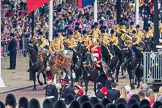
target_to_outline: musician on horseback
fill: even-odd
[[[73,32],[71,31],[69,31],[69,35],[67,39],[65,40],[65,44],[66,48],[69,48],[75,50],[77,47],[77,43],[75,39],[73,37]]]
[[[121,38],[124,42],[125,46],[130,47],[132,46],[132,40],[130,39],[132,39],[127,33],[126,29],[122,28],[124,29],[121,29]]]
[[[73,37],[77,42],[82,42],[82,40],[81,35],[79,31],[79,27],[75,27],[75,29]]]
[[[102,31],[101,29],[101,32],[100,36],[98,40],[99,40],[100,45],[109,46],[110,40],[110,36],[109,38],[108,32],[107,34],[105,29],[103,29]]]
[[[140,28],[140,25],[137,25],[136,28],[136,33],[142,40],[144,38],[144,34]]]
[[[135,30],[133,30],[132,33],[132,47],[135,52],[136,52],[137,56],[139,59],[139,63],[143,62],[141,61],[142,59],[142,55],[143,57],[142,52],[144,47],[144,43],[142,43],[142,41],[140,37],[140,36],[137,35]]]
[[[95,61],[97,66],[99,67],[99,64],[97,63],[101,62],[101,49],[97,42],[97,40],[98,39],[94,38],[92,40],[92,45],[90,45],[88,49],[92,54],[93,58],[94,56],[94,61]]]
[[[42,48],[47,48],[47,40],[44,38],[43,33],[44,32],[39,32],[39,36],[40,36],[38,40],[38,44],[37,42],[39,48],[44,49]]]
[[[134,26],[134,22],[130,22],[130,28],[128,29],[128,33],[131,34],[133,30],[137,30],[136,29]]]
[[[89,37],[88,36],[86,31],[84,29],[82,34],[83,34],[82,40],[87,47],[92,44],[91,38]]]
[[[92,24],[92,31],[91,29],[89,33],[90,33],[91,36],[92,34],[92,38],[97,38],[98,40],[98,38],[101,33],[100,29],[98,27],[98,23],[96,21],[93,26]]]
[[[60,29],[57,31],[59,40],[63,43],[63,42],[65,38],[62,34],[62,31]]]
[[[55,37],[50,44],[49,49],[50,52],[57,52],[63,50],[64,50],[64,48],[63,41],[59,39],[61,38],[58,37],[58,34],[55,34]]]

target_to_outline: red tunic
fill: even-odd
[[[90,47],[90,52],[93,54],[98,54],[98,57],[96,57],[98,63],[99,62],[101,61],[101,50],[100,46],[96,46],[92,45]]]

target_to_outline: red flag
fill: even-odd
[[[40,7],[44,4],[49,2],[49,0],[27,0],[27,2],[28,14]]]
[[[78,0],[78,8],[82,8],[82,0]]]

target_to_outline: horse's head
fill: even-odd
[[[96,61],[93,59],[95,59],[92,55],[91,53],[87,52],[86,54],[85,52],[84,59],[84,63],[85,61],[86,65],[90,65],[94,63],[92,62]]]
[[[122,50],[122,58],[124,59],[129,57],[132,56],[131,48],[127,47],[123,47]]]
[[[78,42],[80,43],[78,43],[77,52],[79,57],[83,56],[83,55],[87,50],[86,45],[83,43]]]
[[[26,57],[27,53],[31,53],[34,49],[34,45],[30,43],[28,43],[26,47],[26,48],[23,53],[24,57]]]

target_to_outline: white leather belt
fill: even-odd
[[[46,96],[47,100],[48,99],[54,98],[54,96]]]

